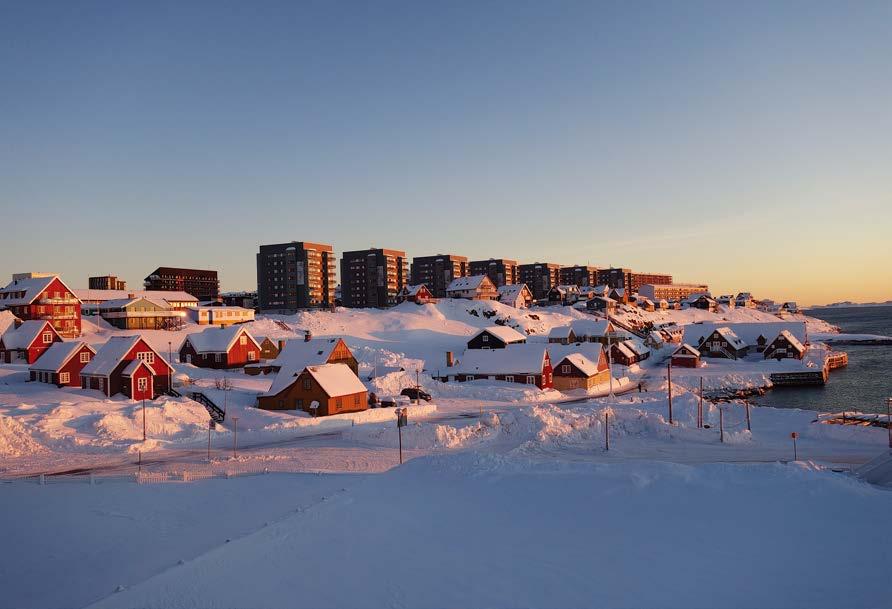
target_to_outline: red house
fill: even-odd
[[[192,364],[199,367],[214,368],[235,368],[258,362],[261,354],[261,346],[242,325],[233,325],[225,328],[208,328],[201,332],[190,334],[184,341],[179,350],[180,362]]]
[[[671,365],[678,367],[697,368],[700,364],[700,351],[686,343],[679,346],[671,356]]]
[[[40,320],[49,321],[58,333],[65,337],[78,337],[81,332],[81,302],[57,275],[35,276],[35,274],[26,273],[13,276],[12,282],[0,290],[0,309],[8,309],[21,320]]]
[[[0,338],[0,360],[6,363],[18,362],[32,364],[55,343],[63,341],[62,337],[48,321],[29,320],[7,330]]]
[[[99,390],[108,397],[120,393],[134,400],[151,399],[167,392],[170,388],[170,380],[174,371],[171,365],[139,335],[111,337],[99,350],[94,357],[81,371],[81,388]]]
[[[91,361],[96,351],[89,345],[81,341],[54,342],[29,369],[31,381],[43,382],[63,386],[81,387],[80,373],[84,366]]]
[[[433,295],[427,287],[427,286],[423,284],[417,285],[406,285],[400,293],[398,297],[399,302],[408,301],[413,302],[420,305],[429,303],[434,300]]]
[[[541,389],[553,388],[553,371],[550,356],[544,344],[513,344],[501,349],[467,349],[456,366],[444,368],[441,372],[440,380],[464,382],[478,380],[502,381],[536,386]]]

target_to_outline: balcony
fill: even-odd
[[[38,318],[45,321],[64,320],[73,320],[78,318],[77,314],[73,313],[61,313],[57,314],[49,314],[42,315]]]
[[[39,299],[37,303],[41,305],[56,305],[79,304],[80,302],[78,299],[72,296],[65,297],[59,297],[55,298],[49,297]]]

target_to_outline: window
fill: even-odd
[[[239,341],[240,345],[245,346],[243,345],[247,345],[247,336],[243,335],[241,335]]]
[[[102,391],[104,390],[105,380],[104,378],[99,378],[98,380],[99,390]]]
[[[247,354],[247,360],[250,361],[255,361],[256,359],[256,355],[257,355],[255,351],[249,351]]]
[[[467,375],[466,378],[467,381],[474,381],[475,379],[474,375]]]
[[[506,376],[505,377],[505,381],[511,383],[515,382],[515,380],[514,376],[508,375]]]
[[[66,372],[64,372],[59,374],[59,384],[68,384],[70,381],[70,373]]]
[[[90,359],[90,352],[84,352],[80,353],[80,363],[89,363]]]
[[[155,364],[155,356],[154,352],[138,352],[137,355],[137,359],[143,361],[147,364]]]
[[[489,335],[484,333],[482,336],[482,342],[489,342]]]
[[[526,384],[533,385],[535,384],[535,376],[527,376],[526,379]]]
[[[146,391],[148,388],[148,378],[138,378],[137,381],[137,389],[140,391]]]
[[[44,332],[42,338],[43,342],[46,344],[52,343],[53,341],[53,334],[50,332]]]
[[[215,362],[219,363],[220,362],[222,361],[222,354],[220,353],[216,353],[214,357],[215,357]]]
[[[301,399],[297,398],[296,400],[295,398],[295,408],[298,409],[302,409],[304,404],[303,403],[303,399]]]
[[[568,364],[565,364],[561,365],[561,372],[564,374],[569,374],[571,371],[571,366]]]
[[[355,395],[354,396],[354,405],[357,406],[360,404],[360,396],[361,395],[357,394]]]
[[[342,408],[342,398],[337,398],[336,401],[336,409],[339,410]]]
[[[303,388],[306,390],[310,390],[311,388],[311,380],[309,379],[304,379],[303,384]]]

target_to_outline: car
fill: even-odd
[[[379,405],[381,408],[385,408],[394,407],[397,405],[397,399],[392,396],[384,396],[380,398]]]
[[[411,388],[406,388],[401,391],[401,396],[406,396],[412,399],[422,399],[428,402],[432,400],[432,396],[427,392],[421,388],[409,387]]]

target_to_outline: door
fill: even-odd
[[[191,364],[192,362],[192,355],[190,354],[186,354],[186,362],[184,363]]]

